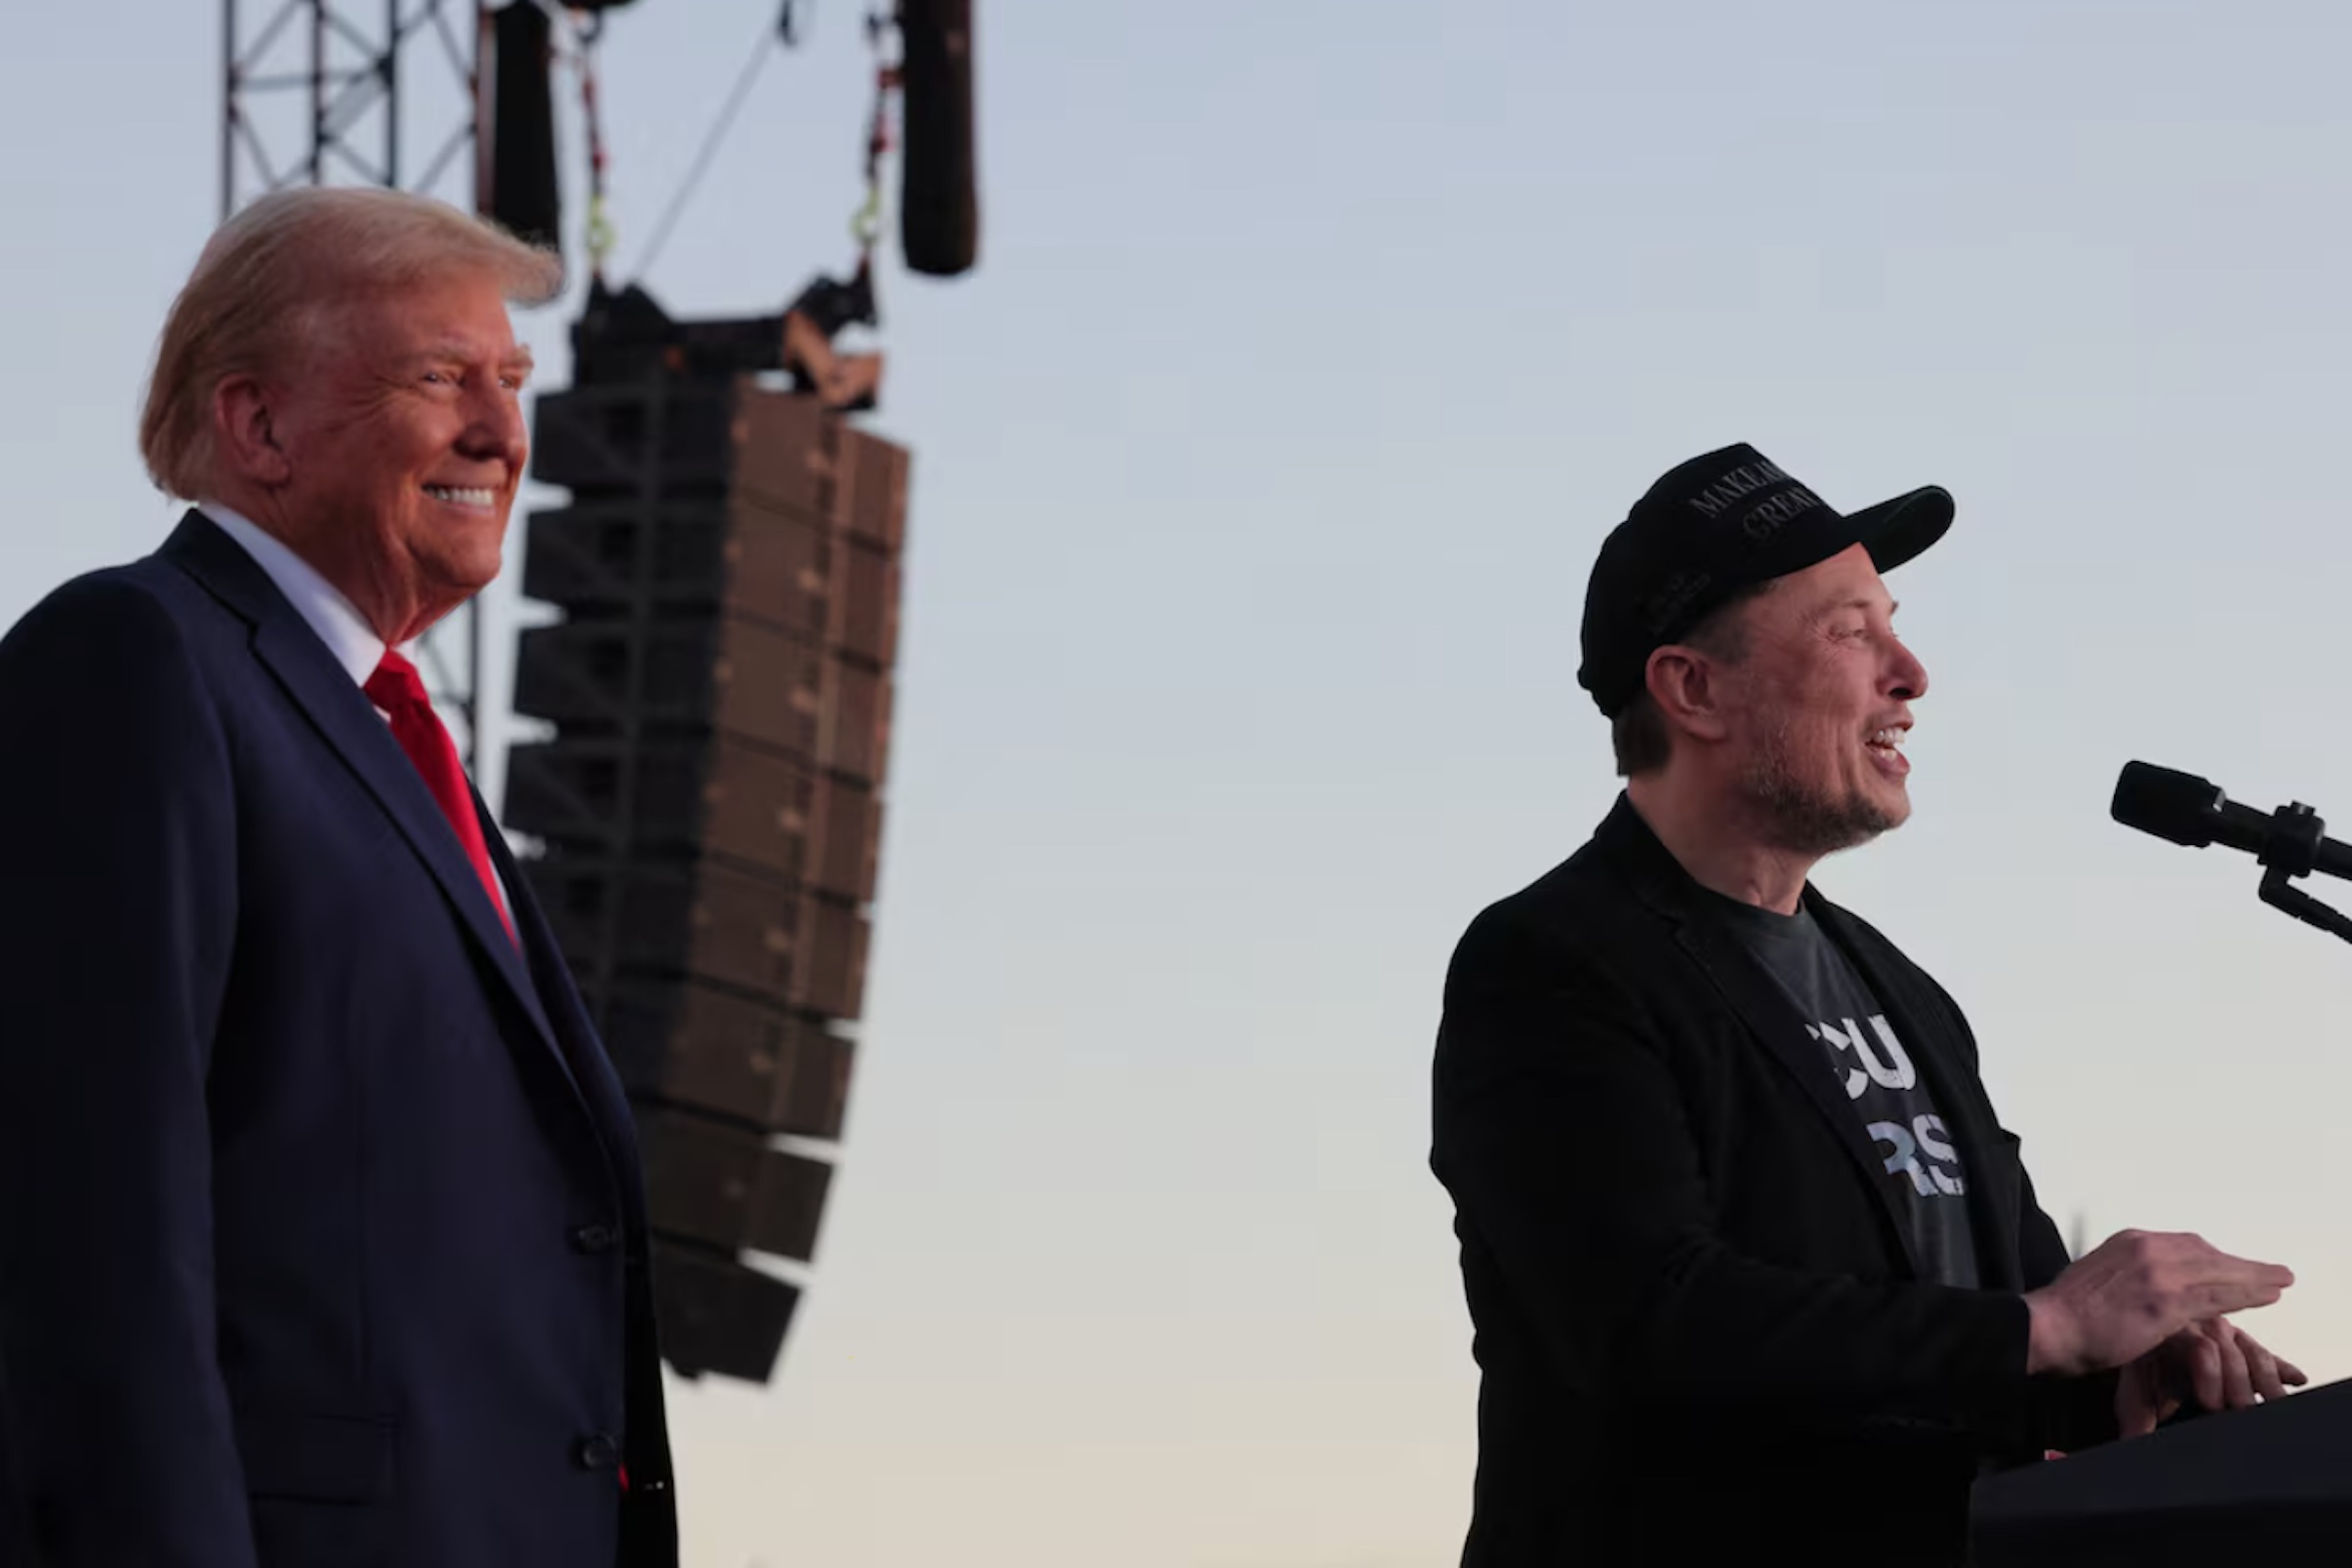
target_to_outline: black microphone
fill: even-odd
[[[2215,843],[2256,855],[2266,864],[2283,864],[2291,875],[2313,870],[2352,880],[2352,846],[2320,836],[2320,822],[2304,808],[2288,808],[2271,815],[2235,803],[2210,780],[2135,760],[2123,767],[2113,797],[2110,814],[2117,823],[2183,846],[2201,848]]]

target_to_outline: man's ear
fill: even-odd
[[[264,489],[284,485],[291,476],[291,464],[274,423],[271,392],[256,378],[247,374],[223,378],[214,390],[212,412],[214,431],[221,468]]]
[[[1665,645],[1651,652],[1645,671],[1645,687],[1670,731],[1680,731],[1705,741],[1722,741],[1730,730],[1723,704],[1723,669],[1701,651],[1683,645]]]

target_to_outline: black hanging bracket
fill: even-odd
[[[2315,927],[2352,943],[2352,919],[2290,883],[2292,879],[2307,876],[2314,869],[2324,837],[2324,824],[2312,807],[2298,802],[2277,808],[2258,859],[2265,869],[2258,891],[2262,902]]]

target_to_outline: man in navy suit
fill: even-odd
[[[527,447],[519,391],[529,365],[506,307],[556,292],[554,260],[443,205],[385,191],[304,189],[263,198],[216,234],[169,317],[141,435],[157,485],[196,504],[154,556],[66,583],[0,640],[0,1408],[1,1508],[21,1534],[0,1556],[61,1568],[512,1568],[516,1565],[676,1564],[675,1514],[652,1308],[641,1174],[628,1106],[524,880],[463,772],[403,650],[494,579]]]

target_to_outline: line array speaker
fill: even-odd
[[[909,462],[906,450],[852,427],[810,396],[770,390],[751,376],[692,379],[650,366],[630,378],[546,395],[536,406],[535,477],[571,490],[570,502],[527,519],[524,592],[564,610],[564,621],[523,632],[516,668],[515,710],[553,723],[555,738],[511,749],[505,823],[544,845],[527,869],[634,1106],[645,1154],[668,1358],[679,1372],[766,1381],[778,1357],[796,1293],[750,1259],[813,1257],[831,1167],[821,1145],[840,1139],[863,994],[883,812]]]

